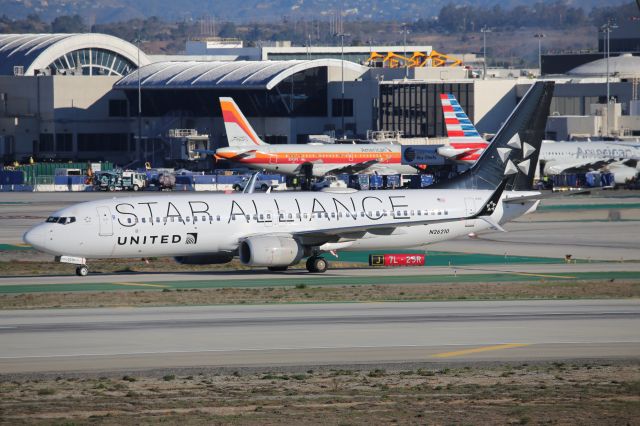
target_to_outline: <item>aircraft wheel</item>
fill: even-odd
[[[88,275],[89,271],[88,267],[85,265],[81,265],[76,268],[76,275],[81,276],[83,277]]]
[[[307,261],[306,266],[308,271],[312,273],[324,273],[328,268],[328,264],[327,260],[322,257],[318,256],[311,256]]]
[[[314,256],[310,256],[306,261],[306,269],[310,272],[315,272],[313,269],[313,262]]]
[[[268,267],[268,270],[272,272],[283,272],[287,270],[288,268],[288,266],[272,266]]]

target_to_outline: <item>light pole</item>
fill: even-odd
[[[619,27],[608,18],[607,24],[602,27],[603,32],[605,33],[606,39],[606,46],[605,50],[606,60],[606,73],[607,95],[607,103],[609,102],[610,96],[610,79],[609,81],[610,73],[609,67],[610,49],[610,33],[614,29]]]
[[[483,34],[483,80],[486,79],[487,70],[487,65],[486,46],[486,34],[487,32],[491,32],[491,29],[486,26],[488,25],[484,25],[480,30]]]
[[[344,104],[345,87],[344,78],[344,38],[350,36],[350,34],[340,33],[335,35],[341,38],[341,122],[342,138],[346,139],[345,125]]]
[[[538,39],[538,58],[539,72],[540,76],[542,76],[541,57],[541,41],[545,36],[546,35],[542,33],[538,33],[534,35],[535,36],[533,37]]]
[[[612,22],[611,18],[609,18],[606,24],[601,27],[602,32],[605,34],[606,40],[605,52],[606,62],[606,102],[607,108],[606,133],[607,137],[609,135],[610,103],[610,69],[609,65],[610,53],[610,34],[613,29],[618,28],[616,24]]]
[[[409,78],[408,77],[408,68],[407,53],[406,48],[407,34],[408,32],[406,23],[402,23],[403,41],[403,55],[404,59],[405,75],[405,79]]]
[[[138,33],[138,36],[135,40],[137,47],[137,73],[138,87],[137,85],[138,93],[138,142],[136,145],[136,155],[137,159],[140,159],[140,150],[142,142],[142,123],[141,112],[142,108],[141,99],[141,92],[140,55],[140,44],[141,40],[140,37],[140,33]],[[146,156],[146,146],[145,148],[145,158]]]

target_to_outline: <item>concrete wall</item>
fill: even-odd
[[[480,133],[495,133],[506,119],[515,107],[518,101],[516,89],[517,80],[474,80],[474,118],[476,127]]]
[[[546,132],[549,138],[561,141],[568,140],[573,136],[585,136],[598,134],[602,125],[601,117],[595,116],[550,116],[547,121]]]
[[[14,157],[18,159],[32,155],[41,133],[72,133],[74,152],[64,156],[77,155],[77,133],[130,133],[132,129],[130,117],[109,117],[109,99],[126,99],[121,92],[112,90],[113,85],[120,77],[112,76],[0,76],[0,93],[4,94],[0,104],[0,136],[12,137],[15,142]]]

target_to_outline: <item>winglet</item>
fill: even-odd
[[[219,99],[229,146],[265,145],[267,144],[260,139],[233,99],[227,97],[223,97]]]
[[[473,216],[473,218],[479,218],[483,216],[491,216],[494,212],[499,203],[503,193],[508,181],[508,178],[504,178],[496,189],[478,213]]]

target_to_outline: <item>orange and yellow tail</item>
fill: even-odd
[[[229,146],[239,146],[268,145],[260,139],[233,99],[225,97],[220,99],[220,103],[226,132]]]

